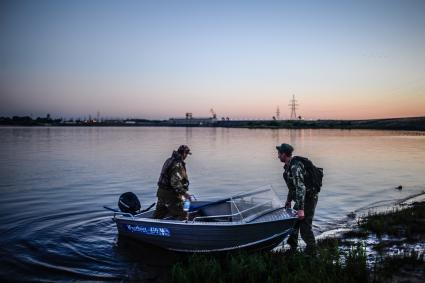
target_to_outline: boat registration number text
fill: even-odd
[[[170,230],[167,228],[160,227],[156,227],[137,225],[125,224],[124,227],[127,231],[135,233],[141,233],[147,235],[163,236],[168,237],[171,235]]]

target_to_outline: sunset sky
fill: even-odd
[[[279,105],[282,119],[290,117],[288,103],[294,93],[299,104],[298,114],[307,119],[352,119],[425,116],[425,1],[402,0],[398,1],[140,1],[14,1],[0,1],[0,116],[22,115],[68,117],[95,116],[98,110],[103,117],[132,117],[158,119],[181,116],[190,111],[195,116],[208,116],[210,107],[214,109],[219,117],[271,119]]]

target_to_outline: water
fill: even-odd
[[[156,183],[164,160],[181,144],[189,145],[193,153],[187,161],[191,192],[199,199],[223,197],[269,184],[273,185],[282,197],[287,193],[282,178],[282,165],[277,158],[275,146],[283,142],[294,144],[296,153],[310,158],[325,171],[324,185],[320,194],[314,225],[315,233],[319,235],[334,227],[351,212],[379,203],[390,203],[421,192],[425,189],[425,135],[415,132],[370,131],[352,130],[293,130],[194,128],[97,128],[69,127],[47,128],[3,127],[0,131],[0,225],[0,279],[31,281],[107,280],[118,281],[142,278],[146,281],[162,279],[165,268],[179,256],[167,253],[118,238],[116,229],[109,212],[102,209],[103,205],[116,206],[119,195],[127,191],[136,192],[145,208],[155,201]],[[400,185],[404,186],[401,191],[393,189]]]

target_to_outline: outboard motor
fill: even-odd
[[[134,215],[138,213],[141,207],[139,200],[136,195],[132,192],[126,192],[121,195],[118,202],[119,209],[123,212],[128,213]]]

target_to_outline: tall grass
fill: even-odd
[[[373,282],[394,282],[398,280],[391,280],[395,276],[403,276],[404,274],[403,282],[423,282],[425,274],[425,259],[424,254],[417,253],[413,251],[401,254],[396,256],[384,257],[381,258],[376,262],[373,275]],[[405,278],[407,273],[409,277]]]
[[[419,202],[421,203],[416,203],[412,206],[404,209],[395,209],[391,212],[370,214],[359,222],[359,226],[375,233],[379,236],[385,234],[408,237],[409,238],[419,233],[425,233],[425,227],[424,223],[425,215],[425,202]]]
[[[174,265],[171,272],[172,282],[209,282],[213,283],[226,282],[289,282],[363,282],[367,282],[368,276],[365,252],[363,246],[355,246],[348,253],[342,254],[335,247],[318,250],[318,256],[313,257],[298,253],[291,256],[287,256],[282,252],[273,252],[251,253],[243,252],[224,255],[193,255],[181,262]]]

